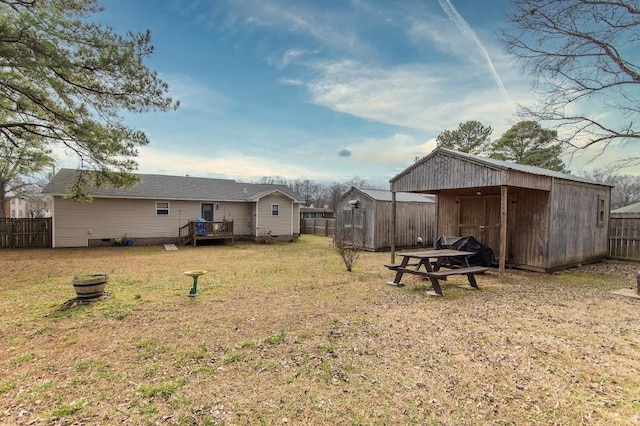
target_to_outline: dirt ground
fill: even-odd
[[[361,253],[352,272],[348,272],[329,238],[304,236],[296,243],[216,245],[165,251],[162,246],[83,249],[2,250],[0,257],[0,425],[244,425],[249,424],[350,425],[639,425],[640,417],[640,300],[614,295],[611,290],[635,287],[639,262],[606,262],[549,274],[510,270],[501,281],[496,270],[478,277],[479,292],[460,289],[465,280],[456,276],[443,283],[445,298],[426,297],[427,282],[411,275],[403,288],[385,285],[394,275],[382,265],[389,262],[389,253]],[[61,306],[74,296],[71,277],[102,272],[110,274],[106,298],[62,311]],[[187,297],[193,281],[182,272],[196,268],[209,271],[198,280],[198,297]]]

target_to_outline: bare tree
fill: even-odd
[[[321,188],[319,184],[315,183],[308,179],[297,179],[289,183],[289,188],[293,191],[300,195],[305,202],[305,206],[310,206],[313,202],[319,198],[320,194]]]
[[[597,169],[590,172],[582,173],[582,176],[591,180],[613,186],[611,193],[611,208],[614,209],[628,205],[640,201],[640,176],[626,175],[621,175],[606,169]]]
[[[640,138],[640,51],[640,3],[636,0],[513,0],[515,11],[508,16],[513,26],[502,31],[501,38],[508,52],[514,56],[534,79],[534,88],[540,95],[539,104],[534,107],[521,107],[520,116],[554,126],[565,145],[574,150],[594,147],[600,154],[613,144],[638,146]],[[639,149],[630,149],[636,154],[619,161],[619,167],[640,163]]]
[[[283,185],[288,186],[288,182],[285,178],[278,176],[263,176],[258,180],[253,183],[263,184],[278,185]]]
[[[336,181],[321,188],[321,196],[319,200],[326,204],[335,211],[339,200],[351,187],[367,187],[368,183],[366,179],[354,177],[349,180],[344,182],[340,182]]]

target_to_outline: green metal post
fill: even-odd
[[[188,296],[191,297],[193,297],[198,296],[197,292],[197,288],[198,276],[193,276],[193,285]]]

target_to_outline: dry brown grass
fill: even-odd
[[[630,274],[600,275],[577,270],[551,275],[509,271],[505,280],[499,281],[495,272],[479,277],[480,292],[457,289],[458,276],[444,285],[445,298],[430,298],[424,295],[425,283],[413,275],[402,289],[385,285],[393,276],[383,265],[389,261],[389,253],[363,253],[350,273],[328,238],[304,236],[298,242],[267,245],[237,244],[232,246],[182,247],[176,252],[165,252],[160,246],[95,249],[9,250],[0,251],[0,424],[150,424],[185,425],[247,424],[384,425],[400,424],[489,425],[569,424],[622,425],[640,424],[640,301],[609,294],[609,290],[631,285]],[[74,296],[70,281],[74,275],[109,272],[108,299],[62,312],[57,308]],[[199,279],[199,297],[187,298],[192,280],[181,272],[192,268],[210,271]],[[618,264],[614,270],[637,269],[639,265]]]

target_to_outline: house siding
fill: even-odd
[[[246,236],[251,236],[251,215],[252,207],[251,203],[228,203],[219,202],[219,207],[214,214],[214,221],[221,221],[225,220],[229,221],[233,221],[234,235],[239,237]]]
[[[125,235],[132,240],[155,239],[174,241],[178,239],[178,229],[190,220],[195,220],[201,216],[201,203],[206,202],[216,203],[213,201],[185,201],[95,198],[90,202],[80,202],[69,200],[56,196],[54,200],[53,218],[54,222],[54,247],[81,247],[90,245],[89,240],[114,239]],[[228,203],[219,202],[214,214],[215,221],[229,220],[234,222],[234,236],[251,236],[251,203]],[[165,201],[170,203],[170,215],[155,215],[156,201]]]
[[[179,227],[185,224],[188,219],[200,217],[200,202],[161,200],[109,199],[94,198],[92,202],[80,202],[69,200],[55,196],[54,201],[54,207],[53,216],[55,233],[54,238],[54,247],[70,247],[89,246],[89,239],[112,239],[126,235],[130,239],[143,238],[177,238]],[[155,215],[156,201],[170,201],[170,215]]]
[[[293,203],[290,198],[279,194],[273,194],[261,198],[257,203],[257,214],[259,218],[256,230],[258,236],[266,236],[269,232],[273,237],[286,236],[290,236],[299,234],[299,221],[292,219],[299,217],[299,208],[294,213]],[[278,216],[272,216],[271,209],[273,204],[279,205],[279,212]],[[297,230],[294,227],[296,222],[298,223]]]

